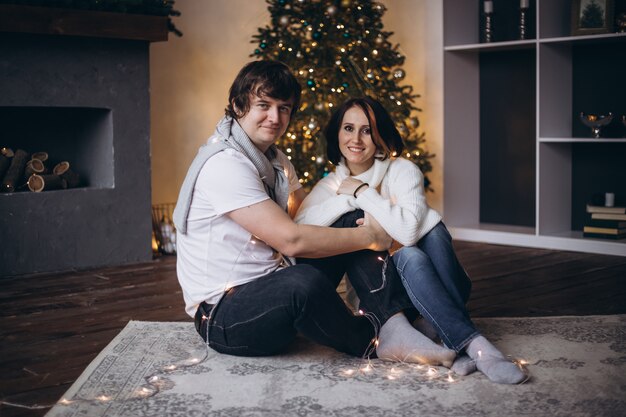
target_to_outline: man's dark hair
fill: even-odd
[[[339,163],[342,156],[339,145],[339,140],[338,136],[345,113],[352,107],[358,107],[362,109],[368,119],[370,126],[372,141],[376,145],[377,149],[382,155],[382,159],[386,159],[391,156],[400,156],[404,148],[403,140],[390,115],[382,105],[376,100],[367,96],[359,98],[353,98],[348,100],[338,107],[332,115],[324,131],[327,143],[327,152],[328,160],[335,164]]]
[[[281,62],[275,61],[254,61],[247,64],[241,69],[230,88],[229,95],[228,105],[225,110],[225,114],[236,119],[240,118],[247,114],[250,109],[250,93],[258,96],[265,95],[272,98],[287,101],[291,100],[293,104],[291,112],[291,118],[295,114],[299,106],[301,95],[301,87],[297,80],[288,66]]]

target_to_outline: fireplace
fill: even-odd
[[[114,180],[113,115],[111,109],[79,107],[27,107],[0,107],[0,124],[4,132],[1,145],[13,150],[22,149],[30,153],[44,151],[48,153],[51,161],[49,168],[55,162],[67,161],[71,164],[72,170],[80,176],[80,186],[95,188],[114,188]]]
[[[81,177],[79,188],[39,192],[0,193],[0,276],[101,267],[151,260],[151,194],[149,116],[149,41],[14,33],[0,33],[0,123],[3,133],[0,137],[0,145],[30,152],[46,151],[51,155],[68,160]]]

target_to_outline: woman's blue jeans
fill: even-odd
[[[375,335],[374,327],[366,317],[352,314],[337,293],[335,287],[328,277],[312,266],[306,265],[295,265],[277,271],[251,282],[229,289],[214,307],[203,302],[199,307],[195,317],[196,330],[210,347],[221,353],[242,356],[264,356],[282,353],[295,338],[297,332],[301,332],[304,336],[317,342],[355,356],[360,356],[365,354]]]
[[[471,281],[458,260],[452,244],[452,239],[445,225],[441,221],[414,246],[404,247],[394,253],[393,258],[403,284],[413,304],[424,318],[432,324],[446,346],[460,352],[478,333],[470,318],[465,306],[471,292]]]

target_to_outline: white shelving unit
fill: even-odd
[[[618,104],[613,111],[616,118],[626,113],[626,79],[604,79],[604,70],[618,71],[613,67],[624,67],[626,54],[626,33],[618,33],[578,36],[570,36],[571,0],[531,0],[530,32],[527,40],[519,40],[503,38],[490,43],[480,43],[480,0],[444,0],[444,220],[455,239],[626,256],[626,239],[616,240],[583,238],[579,219],[585,208],[580,201],[589,181],[580,181],[575,173],[582,155],[592,153],[607,157],[607,164],[589,172],[590,178],[624,177],[626,158],[619,164],[614,155],[626,155],[626,138],[615,137],[599,139],[584,137],[584,126],[578,127],[575,117],[584,98],[575,79],[589,66],[580,58],[585,51],[601,50],[603,55],[591,69],[590,82],[612,83],[614,87],[601,89],[599,100]],[[521,167],[514,157],[492,166],[482,158],[486,149],[491,120],[508,119],[507,109],[485,101],[494,98],[494,93],[485,93],[491,82],[490,76],[506,69],[498,64],[500,56],[523,61],[521,83],[530,87],[509,100],[525,102],[534,109],[534,115],[520,121],[529,133],[521,139],[535,153],[528,152]],[[529,203],[522,222],[516,219],[493,222],[486,219],[490,203],[499,208],[499,195],[489,196],[485,194],[485,179],[496,181],[499,176],[516,179],[521,176],[521,186],[515,183],[516,198]],[[494,7],[508,8],[508,16],[517,12],[519,0],[494,1]],[[493,25],[517,23],[499,21],[496,8]],[[491,109],[489,115],[481,114],[481,107]],[[626,184],[622,184],[617,192],[626,193]],[[590,63],[599,57],[589,56]],[[511,79],[512,90],[517,80]]]

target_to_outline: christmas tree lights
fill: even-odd
[[[421,97],[408,85],[400,85],[406,75],[403,66],[405,58],[389,40],[393,32],[383,31],[382,17],[387,9],[381,3],[369,0],[266,0],[271,17],[271,24],[259,29],[251,42],[258,44],[251,56],[261,59],[270,59],[282,61],[291,67],[303,87],[302,99],[299,111],[293,119],[287,132],[277,143],[294,164],[305,188],[310,188],[322,177],[334,169],[326,157],[326,145],[322,130],[328,121],[334,108],[349,98],[368,95],[379,100],[391,115],[407,146],[402,156],[416,163],[425,175],[425,188],[429,189],[428,173],[432,168],[429,160],[433,157],[426,149],[424,133],[419,131],[419,120],[417,114],[421,109],[415,106],[415,99]]]

